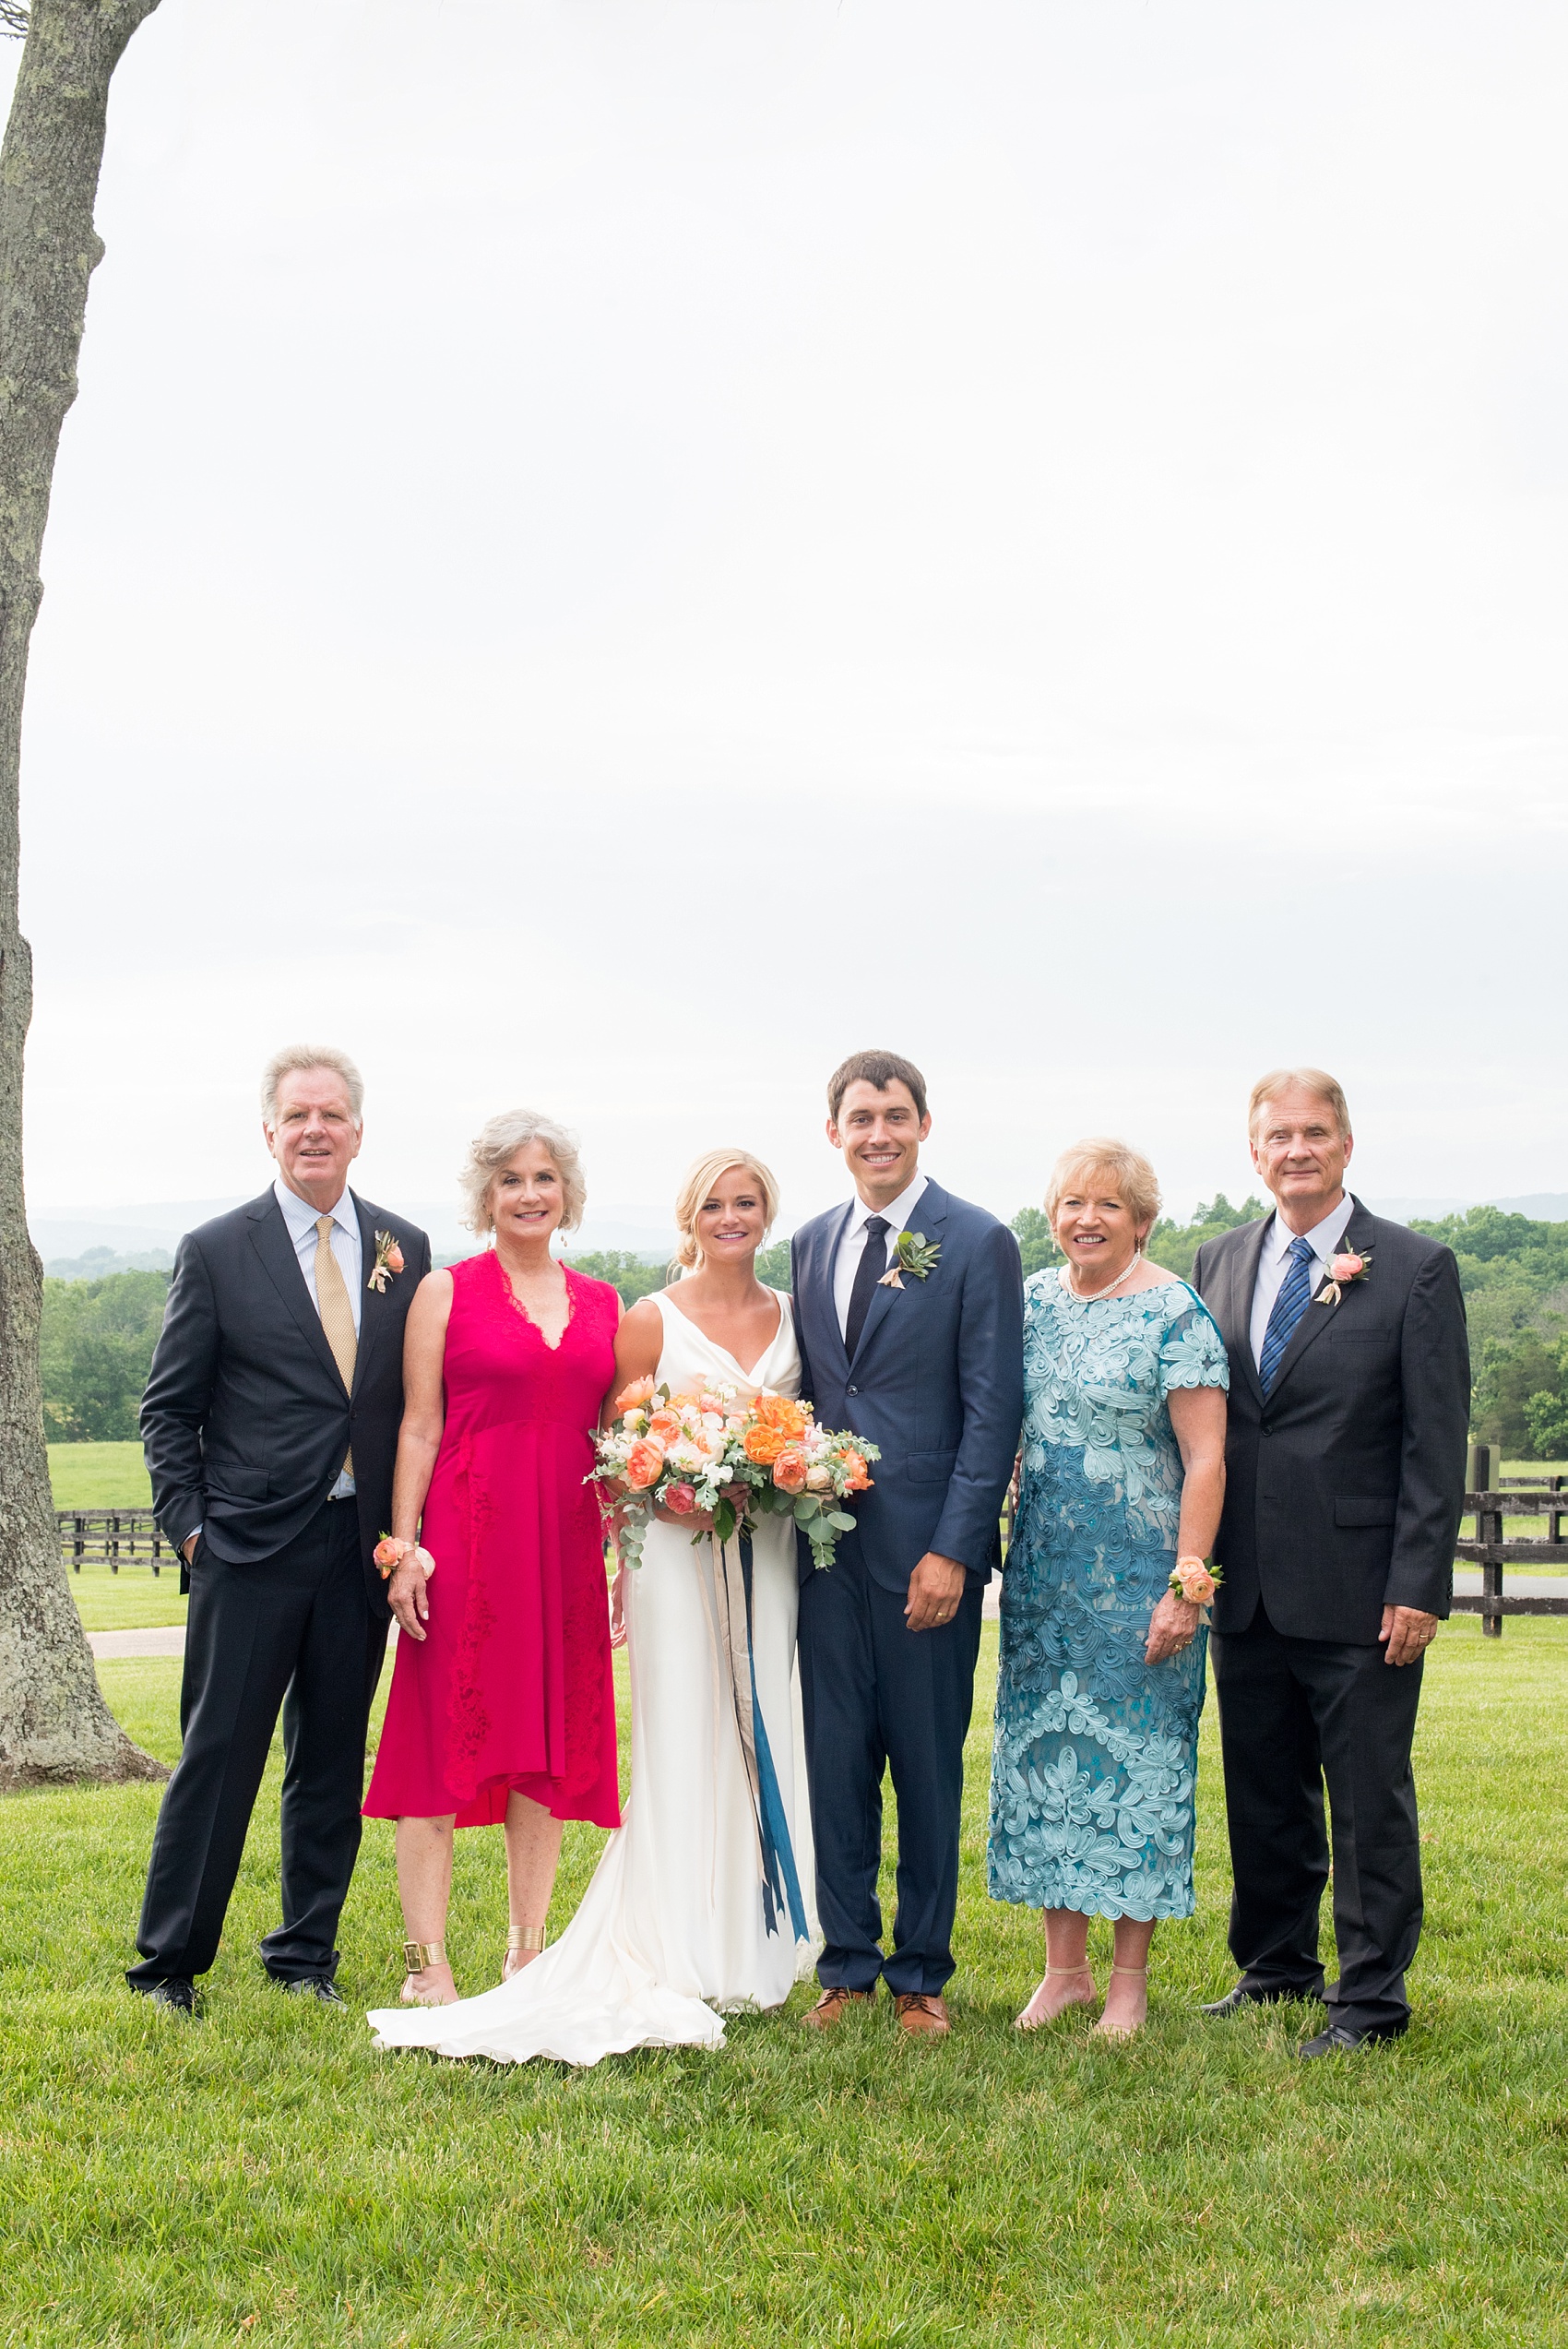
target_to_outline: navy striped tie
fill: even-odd
[[[1300,1235],[1292,1240],[1289,1253],[1291,1262],[1277,1294],[1267,1323],[1259,1362],[1260,1382],[1265,1398],[1270,1392],[1290,1339],[1310,1301],[1312,1284],[1310,1269],[1313,1254],[1311,1241]]]

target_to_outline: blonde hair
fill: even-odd
[[[494,1230],[494,1220],[489,1200],[495,1181],[521,1148],[537,1141],[547,1151],[561,1178],[564,1209],[559,1229],[567,1234],[580,1224],[587,1199],[586,1185],[576,1136],[541,1114],[519,1108],[493,1117],[469,1145],[469,1158],[457,1177],[465,1209],[460,1220],[478,1235]]]
[[[778,1184],[769,1169],[754,1155],[742,1149],[715,1149],[700,1156],[688,1169],[675,1200],[674,1214],[680,1239],[670,1270],[695,1270],[703,1262],[703,1254],[695,1236],[695,1219],[719,1177],[732,1167],[742,1167],[754,1175],[763,1198],[765,1216],[764,1239],[776,1219],[778,1206]]]
[[[1248,1104],[1248,1139],[1254,1139],[1262,1112],[1268,1103],[1291,1089],[1303,1090],[1324,1103],[1334,1113],[1341,1138],[1348,1138],[1352,1132],[1346,1095],[1337,1081],[1326,1072],[1313,1066],[1275,1069],[1262,1078],[1253,1087]]]
[[[1110,1177],[1122,1202],[1146,1234],[1159,1213],[1161,1196],[1155,1169],[1147,1158],[1126,1143],[1112,1138],[1087,1138],[1069,1147],[1057,1160],[1048,1183],[1044,1201],[1045,1210],[1052,1224],[1062,1198],[1082,1177],[1101,1174]]]
[[[339,1048],[325,1045],[297,1044],[280,1049],[270,1057],[261,1076],[260,1103],[267,1130],[276,1132],[279,1116],[279,1084],[283,1076],[324,1067],[338,1076],[344,1085],[353,1123],[362,1123],[364,1089],[362,1078],[354,1061]]]

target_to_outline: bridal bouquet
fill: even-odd
[[[837,1504],[870,1486],[869,1462],[879,1457],[878,1448],[848,1432],[834,1433],[816,1426],[811,1405],[765,1390],[742,1402],[733,1388],[720,1385],[676,1394],[647,1377],[629,1387],[613,1401],[613,1424],[598,1437],[595,1477],[622,1512],[621,1550],[629,1564],[640,1565],[644,1539],[656,1505],[676,1517],[709,1516],[720,1542],[753,1530],[757,1516],[789,1513],[810,1541],[816,1568],[830,1567],[837,1537],[853,1528],[854,1519]]]

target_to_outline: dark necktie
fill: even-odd
[[[1299,1236],[1293,1239],[1289,1252],[1290,1262],[1268,1318],[1259,1362],[1260,1383],[1265,1397],[1269,1394],[1288,1344],[1310,1301],[1313,1250],[1310,1241]]]
[[[846,1346],[849,1358],[853,1361],[874,1290],[887,1270],[884,1242],[889,1224],[887,1219],[873,1215],[864,1224],[865,1240],[850,1294],[846,1325]]]

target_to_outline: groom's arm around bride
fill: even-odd
[[[955,1967],[950,1944],[956,1898],[963,1747],[969,1722],[984,1586],[999,1556],[999,1521],[1022,1416],[1022,1280],[1016,1240],[994,1217],[946,1192],[920,1171],[920,1149],[931,1125],[921,1071],[894,1054],[858,1053],[830,1080],[828,1138],[844,1152],[857,1197],[802,1227],[792,1243],[792,1277],[804,1386],[821,1425],[855,1430],[882,1454],[831,1569],[815,1571],[802,1544],[800,1652],[822,1929],[822,1999],[807,2020],[827,2028],[885,1977],[906,2030],[939,2033],[948,2026],[941,1994]],[[882,1777],[890,1766],[899,1811],[899,1902],[891,1951],[884,1958],[878,1886]]]

